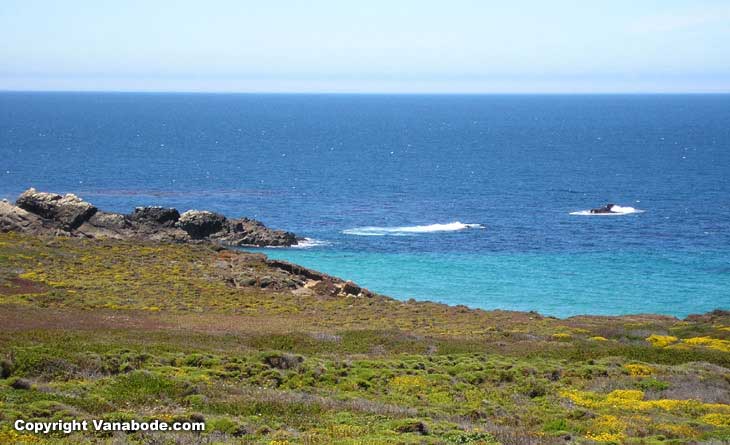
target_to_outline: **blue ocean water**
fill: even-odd
[[[12,199],[26,188],[75,193],[103,208],[126,212],[138,205],[170,205],[180,209],[207,208],[233,216],[250,216],[318,241],[306,249],[263,249],[272,257],[283,258],[355,281],[371,289],[399,298],[427,299],[475,307],[532,310],[556,316],[650,312],[682,316],[730,306],[730,95],[546,95],[542,96],[278,95],[61,93],[0,93],[0,196]],[[611,202],[645,211],[618,216],[582,216],[569,214]]]

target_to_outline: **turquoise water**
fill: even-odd
[[[684,316],[730,305],[730,95],[632,95],[458,96],[21,93],[0,93],[0,198],[13,199],[26,188],[76,193],[104,209],[126,212],[141,204],[216,210],[230,216],[248,216],[315,240],[307,249],[270,250],[266,253],[355,281],[394,298],[430,299],[475,307],[529,310],[555,315],[651,312]],[[585,216],[581,211],[611,202],[640,210],[617,216]]]
[[[538,308],[541,313],[561,317],[582,314],[618,314],[658,312],[680,316],[712,310],[726,302],[706,297],[726,294],[730,288],[730,267],[726,252],[686,252],[560,253],[420,254],[377,254],[324,250],[264,249],[270,257],[288,260],[342,277],[348,277],[362,285],[390,295],[491,309],[510,309],[528,311]]]

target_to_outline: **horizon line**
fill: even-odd
[[[123,89],[117,90],[93,89],[7,89],[0,88],[0,93],[76,93],[99,94],[212,94],[223,95],[227,94],[238,95],[334,95],[411,96],[425,96],[429,95],[440,96],[506,96],[529,95],[536,96],[540,95],[547,96],[569,95],[578,96],[597,95],[604,96],[633,95],[631,96],[648,95],[730,95],[730,90],[724,91],[637,91],[513,91],[506,92],[494,91],[467,91],[461,92],[439,91],[425,91],[421,92],[407,91],[338,91],[334,90],[314,91],[290,91],[264,90],[260,91],[250,90],[234,90],[230,91],[212,90],[145,90]]]

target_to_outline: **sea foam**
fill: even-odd
[[[315,247],[328,246],[332,244],[328,241],[315,239],[313,238],[303,238],[305,239],[300,239],[296,245],[288,246],[291,248],[302,249],[306,249]]]
[[[344,234],[362,236],[405,236],[426,233],[459,231],[469,229],[484,229],[484,226],[480,224],[467,224],[456,221],[444,224],[438,224],[392,227],[379,227],[373,226],[353,228],[341,231]]]
[[[644,210],[637,209],[633,207],[628,206],[624,206],[614,205],[609,213],[593,213],[589,210],[585,210],[573,212],[570,213],[570,215],[588,216],[616,216],[634,214],[639,213],[643,213]]]

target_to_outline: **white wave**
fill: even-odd
[[[268,249],[306,249],[316,247],[324,246],[328,246],[332,244],[332,243],[328,241],[315,239],[311,238],[299,238],[297,245],[285,246],[266,246],[261,248]]]
[[[332,244],[329,242],[324,240],[320,240],[312,238],[304,238],[300,239],[296,245],[290,246],[291,248],[304,249],[323,246],[327,246]]]
[[[456,221],[451,223],[439,224],[393,227],[378,227],[372,226],[349,229],[341,231],[344,234],[362,236],[406,236],[415,234],[441,232],[446,232],[459,231],[467,229],[484,229],[484,226],[480,224],[467,224]]]
[[[645,211],[629,206],[625,206],[613,205],[611,208],[611,212],[603,213],[593,213],[589,210],[585,210],[573,212],[570,213],[570,215],[590,216],[617,216],[633,214],[639,213],[643,213]]]

